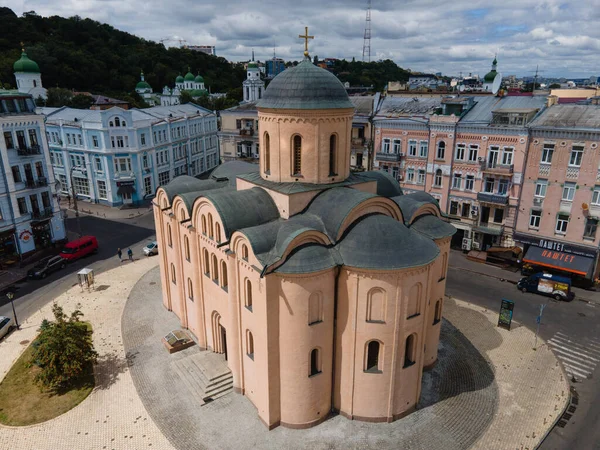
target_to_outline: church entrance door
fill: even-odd
[[[220,328],[221,338],[222,349],[225,357],[226,362],[228,358],[227,355],[227,350],[226,333],[226,329],[221,324]]]

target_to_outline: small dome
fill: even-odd
[[[310,60],[306,59],[295,67],[286,70],[275,77],[265,91],[263,97],[256,105],[260,108],[287,109],[331,109],[354,108],[343,85],[336,76],[326,70],[313,65]]]
[[[140,90],[145,89],[151,89],[151,87],[148,83],[144,81],[137,82],[136,89]]]
[[[184,79],[182,75],[178,75],[176,79],[176,83],[183,83],[184,81]]]
[[[258,64],[256,62],[252,61],[253,62],[248,63],[248,69],[258,69]]]
[[[484,82],[493,82],[497,74],[497,71],[495,70],[491,70],[491,71],[487,73],[484,77]]]
[[[40,73],[39,65],[28,57],[25,51],[23,51],[20,59],[13,64],[14,72],[38,73]]]
[[[194,81],[195,79],[194,75],[190,72],[188,72],[185,76],[184,80],[187,81]]]
[[[203,83],[204,81],[203,77],[199,75],[196,76],[194,81],[198,83]]]

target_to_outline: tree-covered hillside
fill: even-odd
[[[161,44],[143,39],[90,19],[83,19],[77,16],[66,19],[58,16],[42,17],[33,13],[27,13],[18,18],[10,8],[0,8],[0,83],[14,87],[13,63],[20,58],[21,46],[20,41],[24,43],[29,57],[39,64],[45,88],[60,87],[122,97],[134,90],[143,69],[147,81],[155,91],[161,91],[165,85],[173,86],[178,73],[186,74],[189,67],[194,74],[200,73],[204,78],[206,86],[213,92],[223,92],[240,87],[246,75],[242,64],[231,64],[225,59],[185,49],[173,48],[167,49]]]

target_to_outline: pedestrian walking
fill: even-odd
[[[128,248],[128,251],[127,252],[129,260],[133,262],[133,253],[131,249],[132,248]]]
[[[122,252],[120,248],[118,248],[117,253],[118,259],[119,257],[120,262],[122,262]]]

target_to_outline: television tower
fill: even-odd
[[[371,0],[368,0],[366,16],[366,20],[364,36],[363,51],[362,58],[363,62],[370,62],[371,52],[371,44],[370,46],[371,38]]]

